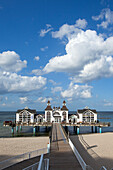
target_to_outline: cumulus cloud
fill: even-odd
[[[52,32],[52,37],[55,38],[60,38],[61,39],[66,36],[66,37],[70,39],[73,35],[78,34],[80,31],[81,33],[81,28],[84,29],[86,27],[87,23],[88,22],[84,19],[78,19],[74,25],[71,25],[65,24],[59,28],[59,31]]]
[[[1,78],[0,85],[0,94],[11,93],[11,92],[14,93],[28,92],[36,90],[38,90],[44,87],[46,83],[46,78],[39,76],[40,77],[35,76],[31,77],[18,75],[16,73],[4,72],[0,72],[0,80]]]
[[[83,82],[90,81],[94,79],[105,77],[112,77],[113,75],[113,57],[112,59],[113,51],[113,37],[111,37],[104,39],[101,35],[97,35],[96,31],[88,30],[84,31],[82,31],[79,33],[74,37],[70,39],[66,46],[66,54],[62,56],[58,56],[54,57],[51,59],[49,61],[46,65],[43,70],[43,72],[47,73],[54,72],[66,72],[71,74],[74,79],[75,77],[76,82]]]
[[[21,97],[19,98],[21,103],[22,104],[23,104],[27,102],[28,100],[28,98],[26,97]]]
[[[7,52],[0,53],[0,70],[12,72],[17,72],[21,70],[27,66],[27,61],[26,60],[22,61],[21,62],[20,57],[16,52],[12,51],[5,51]]]
[[[72,100],[72,98],[86,98],[84,99],[88,98],[91,98],[92,97],[91,92],[92,86],[85,85],[81,85],[70,83],[70,84],[67,90],[61,92],[61,96],[64,98],[68,98]]]
[[[103,9],[100,14],[101,15],[96,16],[92,16],[92,19],[96,21],[101,20],[105,20],[103,21],[99,24],[96,25],[99,27],[108,28],[109,25],[113,24],[113,11],[112,11],[108,8],[104,9]]]
[[[47,29],[46,27],[46,29],[41,29],[40,34],[41,37],[43,37],[49,32],[53,29],[51,25],[50,24],[46,24]]]
[[[39,56],[35,56],[34,60],[39,61],[40,57],[39,59]]]
[[[45,103],[49,100],[52,101],[52,98],[50,96],[49,98],[45,97],[39,97],[37,101],[41,103]]]
[[[58,86],[57,87],[53,87],[51,88],[51,92],[54,93],[61,91],[62,91],[62,87]]]

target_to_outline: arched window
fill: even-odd
[[[66,120],[66,112],[64,112],[62,113],[63,119],[65,122]]]
[[[47,122],[51,122],[51,113],[49,112],[47,112]]]

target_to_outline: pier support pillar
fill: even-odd
[[[93,126],[91,126],[91,131],[93,134]]]
[[[22,131],[22,126],[20,124],[20,131]]]
[[[75,126],[73,127],[74,133],[78,134],[77,133],[77,127]]]
[[[79,135],[80,131],[80,127],[77,127],[77,135]]]
[[[11,130],[12,134],[13,136],[14,134],[14,128],[13,126]]]
[[[95,133],[97,133],[97,126],[95,126]]]
[[[102,133],[102,129],[103,128],[99,127],[99,133]]]
[[[16,126],[16,132],[18,132],[18,126]]]
[[[68,133],[68,127],[66,125],[65,128],[66,133]]]
[[[35,137],[36,131],[36,127],[33,127],[33,134]]]

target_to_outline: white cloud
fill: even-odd
[[[82,31],[79,33],[74,37],[70,39],[66,46],[66,54],[62,56],[57,56],[49,60],[49,64],[48,62],[42,71],[46,73],[55,72],[66,72],[71,74],[74,80],[75,79],[77,83],[78,82],[83,82],[90,81],[94,79],[105,77],[113,77],[113,57],[112,59],[113,51],[113,37],[111,37],[104,39],[101,35],[97,35],[96,31],[88,30],[86,31]]]
[[[58,86],[56,87],[52,88],[54,87],[51,88],[51,92],[54,93],[61,91],[62,91],[62,87]]]
[[[96,25],[99,27],[100,27],[100,26],[104,28],[108,28],[109,25],[113,24],[113,11],[112,11],[108,8],[104,9],[103,9],[100,14],[101,15],[95,16],[93,16],[92,19],[97,21],[100,20],[105,20],[103,21],[99,24]]]
[[[46,47],[40,48],[41,51],[44,51],[48,49],[48,46],[44,46]]]
[[[34,69],[33,71],[32,69],[32,74],[39,75],[43,75],[44,74],[43,70],[39,69]]]
[[[59,28],[59,31],[52,32],[52,37],[55,38],[60,38],[61,39],[66,36],[69,40],[73,35],[79,34],[77,33],[81,32],[81,27],[82,29],[86,27],[87,23],[88,22],[84,19],[78,19],[74,25],[71,25],[65,24]]]
[[[31,77],[18,75],[15,73],[4,72],[0,72],[0,80],[1,78],[0,85],[0,94],[10,93],[10,92],[14,93],[23,92],[28,92],[36,90],[38,90],[44,87],[46,83],[46,78],[39,76],[40,77],[35,76]]]
[[[6,103],[3,103],[2,106],[6,106]]]
[[[20,57],[16,52],[12,51],[5,51],[7,52],[0,53],[0,70],[12,72],[17,72],[21,70],[27,66],[27,61],[26,60],[22,61],[21,62]]]
[[[26,97],[21,97],[19,98],[21,103],[22,104],[23,104],[27,102],[28,100],[28,98]]]
[[[48,81],[54,85],[58,84],[53,80],[50,80]]]
[[[92,86],[85,85],[81,85],[70,83],[70,84],[67,90],[61,92],[61,96],[64,98],[68,98],[72,100],[72,98],[91,98],[92,97],[91,94],[91,90]]]
[[[46,29],[41,29],[40,34],[41,37],[43,37],[49,32],[53,29],[50,24],[46,24],[47,29],[46,27]]]
[[[75,27],[83,29],[86,28],[87,24],[87,21],[84,19],[80,19],[76,20],[76,22]]]
[[[35,56],[34,60],[35,59],[37,61],[39,61],[40,57],[39,59],[39,56]]]
[[[8,99],[7,95],[5,98],[6,102]]]
[[[104,99],[104,106],[109,106],[107,107],[113,106],[113,102],[110,102]]]
[[[52,101],[52,98],[50,96],[49,98],[43,97],[39,97],[37,101],[42,103],[46,103],[48,100]]]

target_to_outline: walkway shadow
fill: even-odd
[[[102,158],[96,153],[92,150],[92,148],[97,147],[98,147],[97,145],[91,146],[90,146],[85,142],[86,149],[84,148],[80,141],[81,139],[78,138],[81,136],[80,134],[79,137],[76,135],[74,136],[70,136],[70,138],[73,143],[83,159],[87,165],[91,166],[94,170],[100,170],[101,167],[104,166],[108,169],[112,169],[113,167],[113,159],[109,159],[105,157],[103,158]]]

